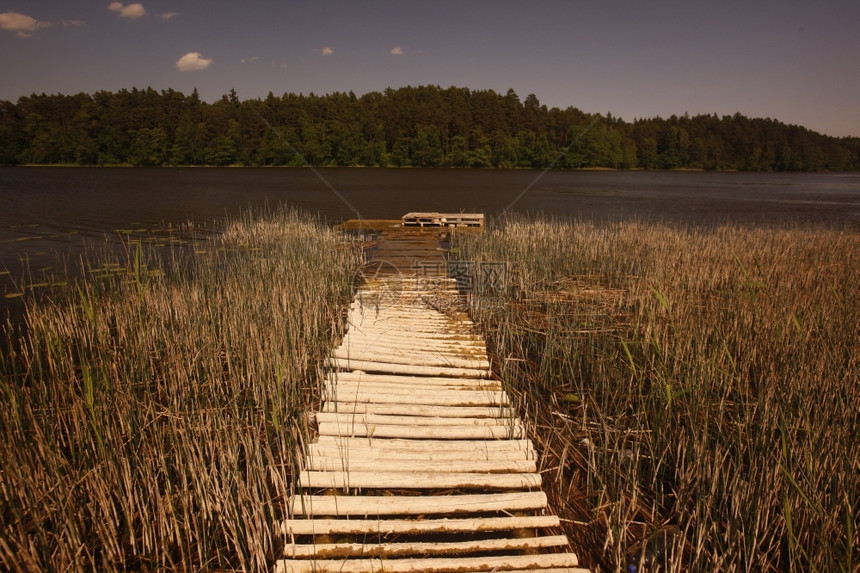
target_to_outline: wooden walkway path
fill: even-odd
[[[331,355],[324,402],[316,417],[319,435],[306,452],[306,466],[299,478],[299,493],[290,500],[290,518],[281,525],[289,541],[275,569],[279,572],[404,572],[579,571],[577,557],[571,551],[566,536],[557,534],[558,518],[549,511],[536,468],[536,453],[499,382],[491,375],[485,344],[466,315],[440,312],[439,308],[453,308],[457,296],[452,280],[396,277],[377,281],[358,294],[349,311],[349,332]]]

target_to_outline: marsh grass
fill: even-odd
[[[342,330],[342,309],[350,302],[352,277],[361,257],[336,231],[295,212],[282,210],[272,213],[247,213],[229,223],[221,235],[209,239],[206,247],[167,252],[139,243],[84,260],[83,278],[44,297],[26,299],[22,323],[5,324],[0,362],[0,515],[0,568],[20,571],[262,569],[270,566],[281,550],[274,527],[283,518],[306,428],[302,414],[320,396],[320,362]]]
[[[464,260],[509,262],[505,305],[470,305],[494,353],[494,363],[540,442],[545,485],[584,563],[613,572],[650,560],[650,571],[857,571],[860,566],[860,280],[860,236],[851,232],[806,228],[765,229],[727,226],[705,230],[682,229],[658,224],[570,222],[515,219],[502,221],[482,234],[462,237],[456,246]]]

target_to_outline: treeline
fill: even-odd
[[[384,90],[357,97],[354,93],[335,93],[323,96],[287,94],[240,101],[234,89],[214,103],[202,102],[196,90],[190,96],[173,90],[136,89],[73,95],[34,95],[0,103],[0,164],[161,165],[418,166],[422,167],[577,168],[749,170],[754,171],[839,171],[860,169],[860,138],[836,138],[770,119],[709,115],[643,119],[627,122],[609,115],[589,114],[575,108],[547,108],[532,93],[523,100],[511,89],[504,95],[493,91],[425,86]]]

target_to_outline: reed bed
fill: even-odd
[[[320,395],[321,361],[342,331],[343,309],[351,298],[351,281],[361,257],[338,233],[292,210],[246,214],[230,222],[220,236],[211,238],[205,248],[167,255],[131,243],[124,257],[111,248],[100,258],[85,260],[86,278],[47,298],[27,300],[23,324],[8,322],[3,330],[0,376],[0,514],[0,568],[17,571],[138,570],[258,570],[270,567],[280,550],[276,524],[284,517],[299,453],[308,428],[301,415]]]
[[[605,571],[860,571],[860,248],[857,232],[809,228],[745,228],[733,226],[696,230],[657,224],[507,219],[483,233],[461,237],[454,248],[464,260],[508,262],[508,274],[500,302],[476,296],[471,308],[494,353],[494,366],[514,395],[540,443],[545,484],[584,562]]]

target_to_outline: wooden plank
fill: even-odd
[[[550,553],[533,555],[512,555],[469,557],[384,559],[373,558],[365,559],[335,559],[281,560],[277,562],[275,571],[281,573],[380,573],[413,573],[417,572],[434,573],[454,573],[494,571],[508,571],[520,569],[561,568],[575,568],[579,565],[576,555],[572,553]]]
[[[445,288],[428,291],[413,288],[412,285],[392,285],[395,292],[399,289],[400,297],[394,304],[384,304],[389,298],[387,292],[379,295],[373,294],[359,294],[353,301],[346,313],[360,313],[373,316],[415,316],[422,315],[439,319],[444,319],[467,323],[473,321],[467,313],[456,310],[459,303],[458,296],[455,291]],[[439,303],[446,304],[452,311],[444,312],[434,307]],[[446,297],[445,293],[453,295]]]
[[[323,395],[335,397],[339,394],[385,394],[391,396],[412,396],[419,392],[428,396],[453,398],[466,395],[474,397],[479,394],[492,394],[497,401],[508,396],[500,387],[481,388],[483,387],[471,384],[463,387],[449,386],[441,386],[430,384],[398,384],[390,382],[360,382],[348,380],[343,380],[335,384],[327,383],[323,388]]]
[[[487,389],[479,387],[470,387],[460,388],[448,386],[427,385],[423,386],[418,385],[414,386],[399,384],[368,382],[345,380],[332,384],[326,384],[326,389],[330,392],[340,392],[353,393],[357,392],[411,395],[420,390],[436,396],[443,396],[454,397],[458,396],[490,394],[499,399],[505,392],[499,389]]]
[[[481,439],[494,440],[514,438],[522,438],[525,434],[522,428],[502,426],[446,426],[442,427],[398,425],[364,424],[341,424],[328,422],[318,424],[319,435],[361,437],[361,436],[383,438],[438,439]]]
[[[491,380],[481,377],[470,378],[456,377],[441,377],[400,375],[381,373],[371,373],[360,371],[346,371],[342,372],[332,372],[327,374],[327,379],[337,381],[360,381],[395,382],[407,384],[429,384],[442,386],[449,385],[459,386],[473,384],[485,385],[490,384],[501,384],[498,380],[491,379]]]
[[[396,341],[397,336],[409,336],[410,341],[416,343],[441,342],[456,340],[475,342],[469,335],[470,331],[466,329],[443,326],[425,327],[415,324],[408,325],[392,324],[375,324],[371,325],[351,322],[349,331],[353,336],[372,338],[383,340],[387,338]],[[458,339],[452,338],[459,335]]]
[[[445,276],[444,275],[436,279],[434,276],[434,280],[437,280],[451,282],[453,283],[457,281],[454,278]],[[427,279],[421,278],[420,277],[417,279],[411,279],[403,278],[402,281],[405,282],[413,281],[414,282],[421,282]]]
[[[566,535],[553,535],[549,536],[524,538],[504,538],[450,542],[410,542],[388,543],[330,543],[308,544],[286,544],[285,557],[292,558],[313,557],[320,559],[351,557],[398,557],[465,554],[469,553],[530,550],[554,547],[563,547],[569,545]]]
[[[359,385],[364,384],[395,386],[424,389],[489,390],[501,391],[502,387],[501,381],[484,378],[450,378],[407,376],[384,374],[371,374],[359,371],[336,371],[327,373],[326,381],[333,384],[350,383]]]
[[[489,570],[483,570],[479,569],[474,571],[469,571],[466,573],[497,573],[501,571],[505,573],[591,573],[589,569],[578,567],[544,567],[542,568],[512,569],[502,570],[498,568],[494,568]],[[280,562],[276,562],[274,571],[277,572],[279,571]],[[388,569],[384,569],[373,573],[385,573]],[[290,560],[284,560],[285,562]],[[418,573],[418,571],[413,572]]]
[[[368,307],[372,307],[375,301],[380,295],[382,288],[386,290],[383,296],[388,293],[399,294],[397,298],[397,306],[418,304],[430,298],[436,301],[442,300],[449,302],[456,309],[462,295],[456,288],[456,281],[439,281],[444,278],[438,275],[421,280],[420,276],[403,273],[399,280],[390,282],[373,290],[362,287],[357,291],[352,304],[357,305],[363,304]]]
[[[436,301],[442,300],[449,301],[454,308],[460,301],[460,293],[456,288],[456,282],[440,282],[437,275],[422,283],[414,279],[418,277],[404,274],[402,280],[390,282],[373,290],[362,287],[357,291],[351,304],[350,309],[362,308],[372,310],[377,310],[377,299],[388,300],[392,294],[396,296],[394,307],[398,308],[415,306],[419,308],[434,308],[435,305],[421,304],[429,298]]]
[[[460,348],[485,350],[486,346],[485,342],[477,336],[466,332],[458,334],[456,338],[422,337],[416,337],[415,342],[434,347],[443,348]],[[389,345],[395,345],[403,342],[402,339],[398,340],[395,336],[384,337],[360,332],[357,329],[351,330],[344,334],[343,341],[353,341],[357,343],[364,342],[366,343],[371,342]]]
[[[442,352],[472,356],[478,354],[482,356],[487,356],[486,346],[478,343],[461,335],[452,340],[455,335],[448,335],[423,336],[408,335],[412,339],[410,345],[419,352]],[[341,341],[339,347],[347,349],[352,348],[364,348],[397,349],[403,352],[403,336],[407,336],[401,330],[396,333],[373,333],[347,334]]]
[[[330,443],[322,444],[311,444],[308,448],[308,458],[323,458],[355,460],[377,463],[388,461],[395,462],[409,462],[413,461],[445,463],[449,461],[454,461],[466,463],[492,461],[496,463],[524,460],[535,461],[537,456],[533,450],[516,450],[491,452],[474,450],[451,450],[433,451],[428,448],[402,449],[395,450],[381,448],[369,449],[349,448]],[[534,471],[528,469],[524,471]]]
[[[355,370],[359,368],[350,368],[351,364],[363,365],[368,363],[376,365],[380,364],[404,367],[460,369],[471,369],[489,372],[490,368],[490,363],[487,357],[458,355],[432,352],[423,353],[411,352],[405,353],[389,352],[384,349],[379,350],[373,349],[365,351],[337,348],[332,350],[330,357],[337,360],[349,370]],[[489,374],[484,376],[489,379]]]
[[[346,392],[348,393],[365,392],[369,389],[374,392],[385,393],[409,394],[418,392],[437,393],[445,395],[456,395],[456,393],[471,392],[490,393],[499,394],[505,392],[497,381],[484,379],[482,383],[469,380],[464,385],[444,384],[400,383],[395,380],[385,381],[368,380],[364,381],[356,380],[327,380],[324,388],[326,393]]]
[[[467,332],[459,331],[457,332],[411,333],[409,335],[424,343],[433,342],[433,343],[457,341],[476,342],[478,339],[477,335]],[[350,335],[369,337],[381,340],[402,341],[404,335],[402,329],[364,328],[353,325],[349,331]]]
[[[435,339],[413,339],[408,350],[404,349],[402,340],[395,338],[382,338],[364,335],[347,335],[342,339],[340,345],[336,349],[361,351],[370,349],[376,351],[415,353],[421,354],[432,353],[472,357],[476,356],[486,358],[487,352],[485,345],[480,344],[470,341],[455,341],[451,342]]]
[[[475,324],[471,321],[451,319],[443,316],[434,317],[415,313],[410,314],[389,312],[381,313],[354,311],[348,317],[348,324],[357,328],[359,332],[365,332],[372,329],[385,330],[395,327],[417,332],[433,333],[440,330],[453,332],[472,333],[475,329]]]
[[[538,515],[536,516],[494,517],[453,519],[449,518],[416,520],[411,519],[286,519],[281,525],[282,533],[286,535],[353,534],[383,535],[402,534],[453,533],[507,531],[518,529],[539,529],[560,527],[558,515]]]
[[[335,423],[349,425],[355,424],[378,425],[442,426],[472,426],[481,427],[492,426],[511,427],[522,431],[522,424],[517,418],[461,418],[387,415],[342,413],[329,413],[322,412],[315,414],[317,423]]]
[[[383,404],[329,401],[320,408],[325,412],[341,412],[379,414],[398,414],[418,416],[457,417],[479,417],[506,418],[513,415],[513,410],[505,406],[447,406],[397,403],[397,402]]]
[[[458,514],[521,511],[544,509],[547,504],[546,494],[541,491],[526,492],[429,496],[381,496],[305,495],[293,496],[290,500],[291,515],[319,516],[422,515]]]
[[[429,452],[438,451],[473,451],[493,453],[503,451],[522,451],[535,452],[531,440],[525,439],[483,440],[443,440],[421,439],[397,439],[361,438],[326,436],[319,436],[318,445],[334,444],[340,446],[359,449],[364,448],[389,451],[398,451],[396,450]]]
[[[392,296],[386,295],[370,300],[349,309],[346,313],[349,322],[356,324],[369,324],[394,320],[405,322],[407,326],[417,326],[423,323],[430,324],[448,324],[471,331],[474,330],[475,322],[466,314],[449,315],[433,309],[413,309],[413,305],[422,305],[422,300],[418,294],[414,297],[400,295],[403,302],[391,302]],[[435,302],[439,300],[436,296],[431,295],[424,298],[424,302]],[[403,301],[403,298],[412,298],[409,302]]]
[[[339,390],[325,398],[334,402],[353,403],[402,404],[417,404],[447,406],[505,406],[509,404],[509,400],[506,394],[502,392],[480,392],[458,391],[458,392],[410,395],[406,394],[378,394],[361,391],[357,392],[350,392]]]
[[[349,331],[360,335],[372,337],[394,337],[398,335],[407,335],[417,340],[450,340],[452,336],[464,336],[470,339],[471,329],[456,326],[444,325],[425,326],[415,321],[403,323],[374,322],[350,320],[348,324]]]
[[[426,341],[419,339],[413,339],[407,345],[403,341],[391,340],[379,340],[372,337],[361,337],[365,340],[357,342],[348,338],[344,339],[341,344],[333,349],[342,352],[351,352],[355,355],[368,352],[376,354],[406,356],[424,356],[428,355],[487,360],[487,353],[485,347],[438,344],[433,341]]]
[[[360,370],[368,372],[381,372],[398,373],[414,375],[461,377],[471,378],[480,377],[490,378],[490,370],[484,370],[468,368],[456,368],[440,366],[422,366],[391,363],[349,360],[330,358],[329,365],[334,368],[349,370]]]
[[[385,329],[393,327],[402,328],[416,332],[426,332],[431,333],[441,329],[445,330],[470,332],[476,327],[471,320],[455,320],[438,313],[396,311],[389,308],[384,310],[364,309],[356,309],[349,312],[347,316],[348,324],[358,328],[361,332],[372,328]]]
[[[390,471],[384,465],[376,471],[318,471],[304,470],[299,474],[300,487],[312,489],[336,489],[351,488],[374,489],[510,489],[538,488],[541,484],[541,475],[536,473],[498,473],[492,474],[464,473],[409,472]]]
[[[442,353],[430,352],[423,353],[406,351],[402,352],[393,352],[382,349],[365,352],[354,349],[335,348],[330,355],[334,358],[346,362],[347,366],[353,362],[381,362],[428,367],[462,368],[471,369],[489,369],[489,361],[485,358],[471,358]]]
[[[412,326],[380,324],[375,325],[348,323],[348,336],[371,338],[381,341],[397,342],[399,336],[399,341],[403,343],[403,337],[408,336],[411,341],[416,344],[441,343],[449,343],[456,341],[475,343],[476,341],[470,330],[457,328],[435,327],[431,329],[424,329]]]
[[[393,328],[403,329],[418,333],[435,333],[440,331],[449,332],[471,332],[474,326],[471,322],[457,321],[441,318],[432,318],[415,314],[408,316],[400,316],[393,314],[382,315],[382,314],[354,312],[348,316],[348,324],[356,328],[361,332],[376,329],[382,331],[389,330]]]
[[[356,455],[316,455],[310,454],[306,461],[306,469],[311,471],[346,472],[370,472],[374,471],[422,473],[426,472],[463,473],[533,473],[537,472],[535,460],[521,459],[515,460],[493,459],[489,460],[461,459],[442,460],[438,459],[410,459],[406,460],[388,459],[372,459]]]
[[[423,279],[419,276],[401,274],[398,280],[390,281],[384,285],[375,285],[374,289],[364,288],[368,285],[361,286],[356,292],[351,306],[355,307],[364,303],[372,307],[372,302],[379,294],[382,289],[393,290],[401,293],[401,297],[406,300],[399,305],[411,304],[410,295],[422,296],[431,295],[457,301],[461,293],[456,288],[456,280],[437,275]]]
[[[456,318],[447,315],[437,310],[430,308],[417,308],[410,305],[405,305],[383,306],[375,301],[368,305],[360,305],[352,306],[349,311],[349,316],[357,316],[361,318],[369,318],[373,320],[385,320],[392,319],[397,320],[402,319],[426,321],[438,323],[472,323],[471,319],[466,317]]]

